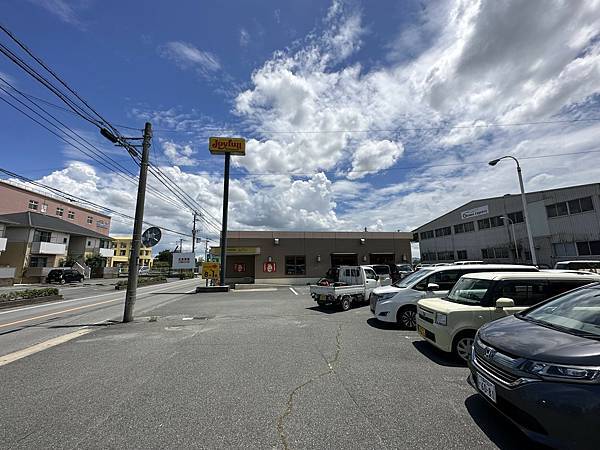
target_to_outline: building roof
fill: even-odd
[[[25,212],[0,215],[0,222],[7,223],[8,227],[24,227],[35,228],[66,233],[72,235],[98,238],[105,239],[110,239],[109,237],[70,222],[66,220],[43,214],[29,211]]]
[[[458,211],[468,207],[475,203],[500,199],[504,199],[514,197],[520,197],[521,193],[517,194],[505,194],[501,196],[492,197],[476,199],[470,201],[452,210],[445,213],[414,229],[412,233],[419,232],[423,228],[444,217]],[[600,183],[590,183],[586,184],[578,185],[550,189],[526,192],[526,197],[544,193],[574,189],[585,187],[600,186]]]
[[[227,231],[227,239],[260,239],[277,238],[324,239],[353,239],[357,238],[374,239],[411,239],[413,235],[409,232],[391,232],[359,231],[349,232],[343,231]]]

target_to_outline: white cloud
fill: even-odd
[[[61,20],[66,23],[82,28],[83,24],[78,17],[75,8],[85,6],[88,2],[76,1],[72,1],[68,2],[64,0],[28,0],[32,3],[43,8],[56,16]]]
[[[190,43],[179,41],[171,41],[159,47],[159,54],[164,58],[172,60],[182,69],[192,68],[196,70],[201,74],[206,75],[219,71],[221,69],[221,65],[217,56],[207,51],[199,49]]]
[[[250,35],[248,31],[246,29],[242,28],[240,31],[240,46],[245,47],[250,43]]]
[[[404,150],[402,143],[394,142],[387,140],[379,141],[366,141],[360,144],[353,154],[352,164],[352,168],[348,175],[348,179],[357,179],[362,178],[368,175],[393,166],[400,156],[403,154]]]
[[[189,145],[179,145],[171,141],[162,141],[163,152],[168,161],[173,164],[179,166],[192,166],[197,164],[196,160],[192,157],[194,153],[193,148]]]

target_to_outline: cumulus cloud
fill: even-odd
[[[83,29],[83,25],[76,12],[76,8],[87,6],[87,2],[83,1],[72,1],[68,2],[64,0],[28,0],[32,3],[43,8],[64,22]]]
[[[168,161],[173,164],[179,166],[192,166],[198,164],[193,157],[194,151],[190,145],[179,145],[171,141],[163,141],[162,144],[163,152]]]
[[[207,75],[221,70],[221,65],[217,56],[207,51],[199,49],[190,43],[179,41],[171,41],[159,47],[159,54],[165,58],[174,61],[180,68],[185,69],[192,68],[202,75]]]
[[[394,142],[387,140],[379,141],[366,141],[360,144],[353,154],[352,164],[352,168],[348,175],[348,179],[355,179],[362,178],[368,175],[393,166],[400,156],[403,154],[404,150],[402,143]]]
[[[240,31],[240,46],[245,47],[250,43],[250,35],[248,31],[246,29],[242,28]]]

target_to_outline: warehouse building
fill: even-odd
[[[472,201],[429,222],[413,231],[413,240],[419,242],[422,262],[448,262],[462,260],[481,260],[485,262],[512,263],[532,263],[524,217],[521,195],[508,194],[504,196]],[[526,199],[538,264],[553,266],[557,261],[600,259],[600,183],[526,193]]]
[[[410,233],[396,232],[296,232],[262,231],[237,231],[228,233],[226,269],[226,282],[234,283],[304,284],[314,282],[325,275],[331,266],[348,265],[394,263],[406,263],[411,261]],[[210,253],[216,257],[220,256],[220,247],[212,247]]]

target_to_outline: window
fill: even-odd
[[[422,252],[421,259],[424,261],[436,261],[437,259],[437,257],[435,252],[424,252],[423,254]]]
[[[373,270],[369,269],[365,269],[365,275],[367,279],[371,279],[375,280],[377,279],[377,275],[376,274]]]
[[[413,233],[413,242],[418,242],[419,240],[419,234],[417,233]]]
[[[122,256],[126,256],[126,251],[124,250],[120,250],[120,254],[118,255]]]
[[[483,259],[502,259],[509,258],[509,248],[500,247],[498,248],[489,248],[481,250]]]
[[[66,237],[63,238],[63,243],[66,244],[67,244],[68,240],[68,238]]]
[[[594,255],[600,255],[600,241],[585,241],[576,243],[579,256]]]
[[[38,210],[39,203],[37,202],[39,201],[31,200],[30,199],[28,206],[29,209],[32,210]]]
[[[62,217],[64,213],[64,209],[60,207],[57,207],[56,210],[56,215]]]
[[[563,216],[568,214],[568,209],[566,201],[546,206],[547,215],[549,218],[554,217]]]
[[[547,281],[543,280],[507,280],[501,282],[495,290],[493,298],[494,303],[499,298],[504,297],[512,299],[517,307],[522,306],[529,306],[534,305],[549,297],[549,285]]]
[[[516,211],[518,212],[508,213],[507,215],[510,220],[514,223],[522,223],[524,222],[524,218],[523,211]]]
[[[494,217],[482,219],[478,220],[478,228],[479,230],[503,226],[504,222],[501,216],[494,216]]]
[[[499,227],[504,225],[504,221],[501,216],[496,216],[490,218],[491,227]]]
[[[303,255],[301,256],[285,256],[285,265],[286,275],[306,275],[306,269],[305,256]]]
[[[449,235],[451,235],[451,228],[449,225],[448,227],[444,227],[436,229],[435,232],[435,236],[437,237],[441,237]]]
[[[87,223],[89,224],[93,224],[93,218],[92,216],[88,216],[87,219]]]
[[[420,234],[420,239],[422,240],[429,239],[434,237],[434,231],[432,230],[424,232],[422,232]]]
[[[87,243],[87,247],[91,247],[92,246],[92,242],[88,240]]]
[[[47,211],[48,205],[44,203],[41,207],[41,211],[42,213],[46,213]]]
[[[583,198],[577,199],[567,202],[568,204],[569,214],[574,214],[587,211],[590,211],[594,209],[592,199],[591,197],[585,197]]]
[[[120,248],[126,248],[126,243],[122,243],[124,242],[120,243]]]
[[[454,255],[453,251],[446,251],[442,252],[438,252],[437,255],[437,259],[440,261],[448,260],[452,260],[454,259]]]
[[[566,243],[558,243],[552,244],[553,248],[553,252],[555,256],[559,257],[572,256],[577,256],[577,251],[575,243],[568,242]]]
[[[43,231],[37,230],[34,233],[34,242],[51,242],[51,232],[47,231]]]
[[[74,219],[75,217],[75,213],[72,211],[68,211],[68,218],[70,219]]]
[[[485,218],[487,219],[482,219],[478,220],[478,230],[487,229],[491,227],[489,218]]]
[[[451,290],[454,285],[458,280],[466,271],[460,270],[446,270],[437,272],[430,276],[427,283],[434,283],[439,285],[441,290]]]
[[[472,222],[461,223],[461,224],[454,225],[454,230],[455,234],[457,234],[476,231],[475,230],[474,222],[470,221]]]
[[[48,257],[32,256],[29,263],[29,267],[45,267],[47,264]]]
[[[509,253],[508,248],[494,248],[494,254],[495,258],[502,259],[507,258],[509,257]]]
[[[468,259],[467,252],[466,250],[457,250],[457,259],[460,260],[466,260]]]

